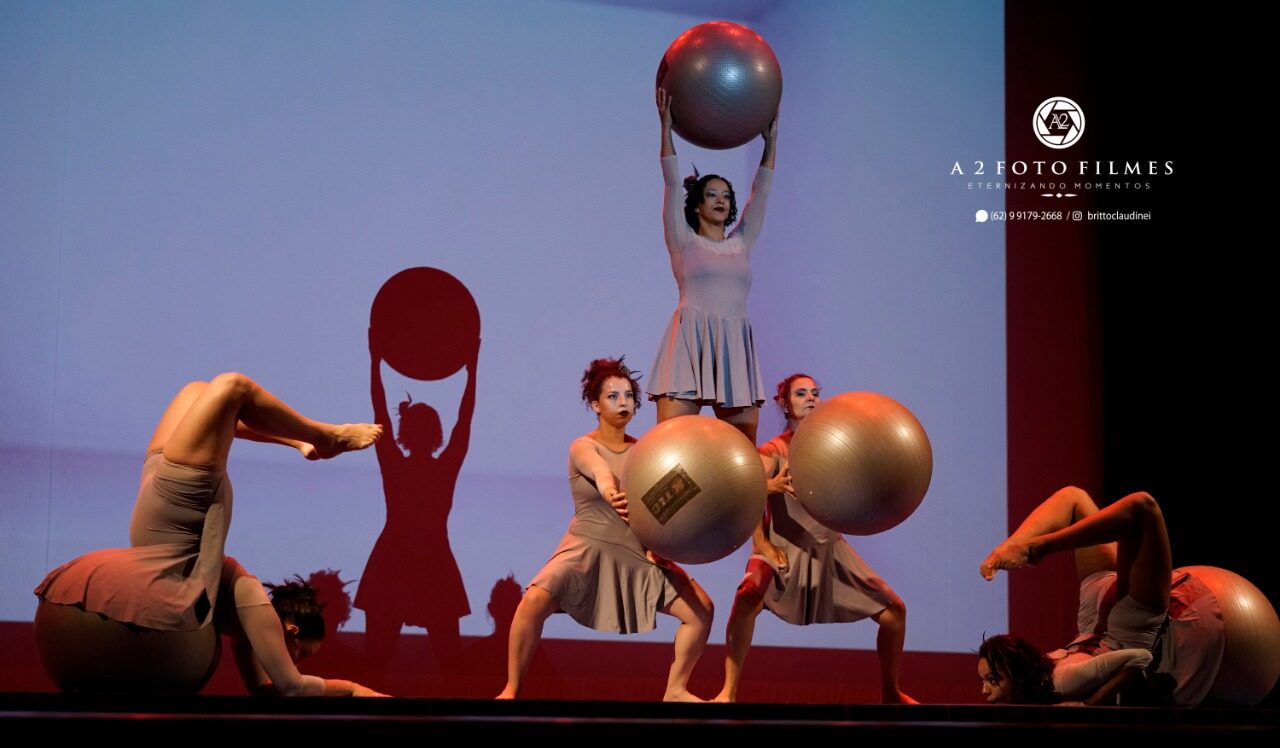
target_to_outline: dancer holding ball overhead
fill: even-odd
[[[750,321],[747,317],[747,298],[751,283],[750,255],[760,233],[775,162],[777,123],[776,116],[762,134],[764,148],[750,197],[739,216],[736,194],[728,181],[716,175],[693,176],[681,181],[672,135],[672,108],[681,106],[661,87],[655,93],[661,128],[661,161],[665,187],[663,213],[664,237],[680,295],[678,306],[665,333],[647,387],[649,398],[657,403],[657,421],[698,413],[704,405],[711,405],[716,417],[733,425],[755,443],[760,407],[765,397]]]

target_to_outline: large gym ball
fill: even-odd
[[[34,630],[38,653],[46,672],[60,690],[68,692],[190,694],[198,693],[212,675],[217,665],[220,651],[220,638],[212,624],[193,631],[158,631],[122,623],[79,607],[42,601],[37,608]]]
[[[687,29],[673,41],[662,58],[657,73],[657,86],[666,89],[672,98],[672,127],[675,132],[692,144],[711,149],[725,149],[741,146],[759,135],[776,115],[782,92],[782,77],[779,63],[771,48],[759,34],[738,24],[716,20]]]
[[[821,403],[797,428],[790,446],[790,466],[796,496],[815,519],[830,528],[846,534],[869,535],[888,530],[905,520],[919,506],[930,484],[932,469],[932,452],[927,434],[913,414],[893,399],[871,392],[844,393]]]
[[[478,350],[480,334],[480,315],[474,299],[466,287],[454,276],[437,268],[417,267],[401,271],[386,281],[376,295],[370,312],[370,344],[387,364],[400,373],[413,379],[438,380],[450,376],[471,361]]]
[[[706,563],[722,559],[743,544],[762,519],[766,497],[766,480],[763,467],[754,445],[737,428],[716,419],[702,416],[682,416],[659,423],[632,447],[624,467],[623,488],[627,495],[631,528],[645,546],[666,559],[687,563]]]
[[[1250,706],[1255,705],[1270,693],[1280,676],[1280,621],[1274,608],[1259,589],[1240,575],[1217,567],[1196,566],[1182,568],[1211,591],[1216,599],[1222,616],[1224,643],[1222,660],[1207,701]]]

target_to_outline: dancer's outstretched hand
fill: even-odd
[[[769,494],[782,493],[794,493],[794,489],[791,476],[788,465],[783,467],[776,476],[767,480],[767,490]]]
[[[628,505],[625,492],[616,488],[605,488],[604,497],[623,520],[629,523],[629,518]]]
[[[778,118],[777,114],[760,134],[767,144],[772,144],[776,141],[778,129]]]
[[[671,104],[672,98],[663,87],[656,90],[656,103],[661,125],[664,132],[670,130],[672,126]]]

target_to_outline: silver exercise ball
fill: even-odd
[[[190,631],[159,631],[119,622],[76,606],[40,601],[36,612],[34,630],[37,648],[44,670],[63,692],[197,694],[212,675],[219,661],[220,637],[212,624]]]
[[[743,145],[759,135],[776,115],[782,92],[782,76],[778,61],[771,48],[759,34],[741,25],[723,21],[699,24],[683,32],[668,48],[660,63],[657,74],[657,86],[666,89],[672,98],[672,127],[675,132],[692,144],[710,149],[727,149]]]
[[[1217,601],[1223,624],[1224,647],[1221,664],[1207,699],[1213,702],[1250,706],[1255,705],[1270,693],[1280,676],[1280,621],[1274,608],[1259,589],[1243,577],[1225,569],[1207,566],[1195,566],[1182,568],[1212,592]]]
[[[631,448],[624,468],[623,487],[627,495],[631,527],[645,546],[664,558],[683,563],[708,563],[727,556],[746,541],[763,516],[766,496],[766,482],[763,467],[754,445],[735,427],[711,417],[679,416],[656,425]]]
[[[918,420],[901,404],[876,392],[845,393],[824,401],[798,425],[790,446],[790,465],[796,497],[812,516],[827,527],[845,534],[868,535],[879,533],[898,525],[916,510],[928,489],[932,472],[932,452],[928,436]]]

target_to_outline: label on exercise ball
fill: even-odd
[[[651,488],[640,500],[646,506],[659,523],[664,525],[686,504],[702,490],[690,477],[681,465],[676,465]]]

